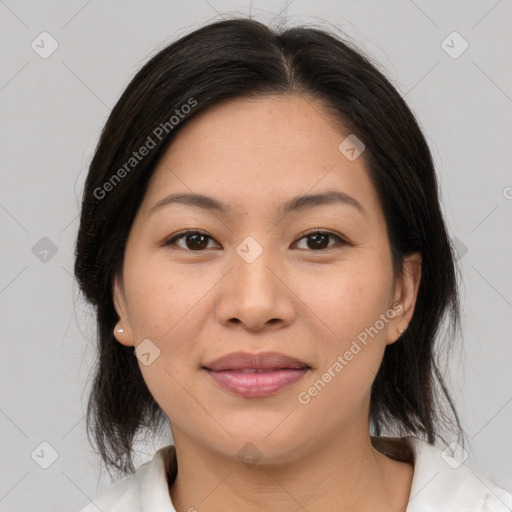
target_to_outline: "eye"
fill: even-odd
[[[208,249],[208,240],[214,240],[210,236],[203,232],[199,231],[188,231],[175,235],[163,242],[163,246],[177,245],[184,250],[195,251],[200,251]],[[308,239],[312,241],[306,248],[316,252],[331,248],[334,244],[329,245],[329,238],[337,240],[338,245],[350,245],[350,243],[337,234],[327,231],[322,231],[317,229],[313,231],[303,234],[299,240]],[[184,246],[176,242],[184,241]]]
[[[180,234],[174,236],[166,240],[163,244],[165,246],[173,245],[177,245],[182,248],[186,250],[195,251],[200,251],[206,249],[208,239],[213,240],[210,236],[205,233],[198,231],[187,231]],[[176,242],[183,239],[184,239],[185,247],[176,244]]]
[[[331,232],[327,231],[322,231],[317,229],[304,234],[299,240],[308,239],[312,240],[312,243],[308,244],[307,248],[316,250],[317,253],[319,250],[330,249],[333,245],[329,246],[325,244],[328,243],[328,239],[333,238],[337,240],[339,244],[344,245],[349,245],[349,243],[340,236]]]

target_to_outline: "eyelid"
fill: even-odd
[[[215,241],[215,239],[210,235],[208,233],[198,229],[189,229],[172,235],[164,240],[160,245],[164,247],[175,243],[177,240],[190,234],[196,234],[203,235]],[[188,250],[188,252],[203,252],[205,251],[194,251]],[[186,250],[188,249],[183,249]]]
[[[298,241],[307,236],[318,234],[325,234],[338,239],[340,243],[344,245],[348,245],[352,246],[353,244],[345,237],[333,231],[326,229],[319,228],[315,228],[302,233],[301,233],[297,239]],[[310,251],[313,252],[322,252],[320,251]],[[330,248],[335,246],[331,246]],[[328,249],[323,249],[326,250]]]
[[[340,245],[353,246],[353,243],[351,242],[345,237],[337,233],[327,229],[318,228],[314,228],[301,233],[298,237],[295,243],[299,242],[305,237],[317,234],[324,234],[332,237],[338,239],[338,243],[326,248],[316,250],[306,249],[307,252],[317,252],[321,253],[339,247]],[[193,234],[200,234],[218,243],[213,237],[206,232],[198,229],[188,229],[170,236],[163,241],[160,245],[164,247],[171,245],[176,245],[175,242],[186,235]],[[191,253],[197,253],[204,252],[209,249],[193,251],[188,249],[184,249],[178,246],[178,248]]]

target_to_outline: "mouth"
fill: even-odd
[[[307,363],[283,354],[272,352],[257,354],[239,352],[226,355],[201,367],[220,387],[235,395],[250,398],[259,398],[273,395],[290,386],[302,378],[311,368]]]

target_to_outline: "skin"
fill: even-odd
[[[403,276],[394,276],[385,219],[376,192],[365,168],[364,153],[352,162],[337,149],[346,136],[329,120],[318,101],[300,94],[234,100],[212,107],[184,125],[156,169],[133,224],[127,244],[122,274],[115,279],[113,293],[122,333],[115,334],[121,344],[135,347],[148,338],[161,352],[150,365],[138,364],[152,395],[169,418],[180,470],[169,492],[177,511],[215,512],[227,509],[245,511],[278,511],[373,510],[399,512],[407,507],[414,467],[391,459],[371,447],[368,415],[371,387],[387,345],[399,339],[399,329],[405,330],[413,314],[421,272],[420,254],[406,256]],[[246,398],[233,395],[218,386],[200,366],[232,351],[262,352],[277,351],[305,361],[313,368],[299,381],[269,398]],[[298,393],[308,390],[349,347],[357,335],[374,324],[396,301],[402,304],[400,310],[306,406],[298,401]],[[321,192],[328,189],[337,189],[355,198],[364,207],[364,213],[347,204],[328,204],[279,217],[278,204],[300,194]],[[169,193],[203,193],[233,207],[227,216],[179,203],[150,212],[150,208]],[[253,237],[264,251],[249,264],[235,250],[247,236]],[[320,249],[303,233],[317,228],[334,233],[351,242],[343,245],[335,237],[327,238]],[[236,454],[248,443],[258,448],[262,458],[248,468]],[[168,247],[162,244],[174,234],[196,229],[211,238],[187,241],[186,236]]]

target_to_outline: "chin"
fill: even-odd
[[[290,462],[300,457],[298,447],[312,442],[308,437],[304,437],[304,429],[298,427],[290,429],[290,425],[284,425],[283,415],[278,422],[258,422],[256,418],[247,423],[239,422],[237,429],[231,428],[232,438],[226,432],[222,439],[215,435],[208,439],[203,439],[203,443],[209,445],[211,449],[221,455],[226,456],[244,463],[249,467],[256,464],[274,465]]]

